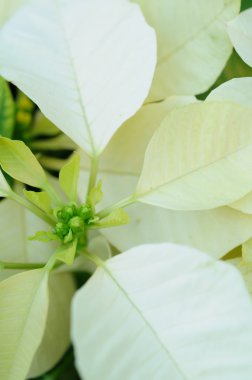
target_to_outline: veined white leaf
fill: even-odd
[[[252,9],[250,8],[239,15],[228,23],[228,32],[231,40],[236,50],[243,60],[250,66],[252,66]]]
[[[213,0],[209,1],[195,0],[178,0],[174,1],[162,0],[133,0],[140,5],[147,21],[155,28],[157,34],[158,50],[158,54],[157,65],[153,83],[149,97],[150,100],[162,99],[170,95],[197,94],[206,91],[217,78],[223,69],[232,51],[232,47],[226,29],[226,22],[232,19],[239,13],[240,5],[240,0]]]
[[[234,380],[239,379],[250,380],[252,373],[251,357],[252,353],[252,306],[250,298],[239,273],[229,265],[214,260],[200,252],[186,247],[169,244],[140,246],[115,257],[104,263],[87,283],[78,291],[73,300],[72,317],[72,337],[75,350],[77,367],[81,376],[88,380],[149,379],[164,380],[201,379],[204,373],[204,380]]]
[[[142,172],[137,187],[135,196],[139,201],[171,209],[188,210],[210,209],[228,204],[240,198],[252,190],[252,110],[232,103],[224,102],[192,104],[175,110],[168,115],[154,134],[147,148]]]
[[[11,380],[24,380],[28,373],[33,358],[42,338],[44,332],[46,321],[48,305],[48,296],[47,292],[48,280],[48,271],[40,270],[27,271],[8,278],[0,283],[0,358],[1,362],[0,371],[0,378]]]
[[[99,155],[120,125],[137,111],[146,97],[150,87],[156,61],[156,46],[154,32],[146,23],[138,6],[126,0],[95,0],[91,1],[75,0],[31,0],[28,5],[20,10],[3,28],[0,35],[0,74],[14,83],[36,103],[45,115],[91,156]],[[33,50],[33,59],[29,58]]]
[[[51,272],[49,279],[49,305],[48,314],[46,322],[46,327],[41,344],[40,345],[33,360],[29,373],[29,377],[36,377],[41,375],[52,368],[60,359],[70,344],[70,308],[71,300],[76,288],[73,278],[69,273],[57,273]]]

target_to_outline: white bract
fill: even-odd
[[[0,74],[14,83],[35,101],[47,117],[51,120],[91,156],[99,155],[117,128],[140,107],[148,93],[152,78],[156,60],[155,33],[146,23],[138,7],[125,0],[97,0],[91,1],[75,0],[61,1],[41,0],[30,0],[26,6],[22,7],[2,29],[0,36]],[[32,60],[30,55],[32,50]]]
[[[94,275],[82,289],[78,291],[74,299],[72,313],[73,320],[72,335],[76,353],[78,370],[83,378],[92,380],[143,379],[172,380],[201,379],[204,372],[204,380],[235,380],[239,377],[244,380],[250,380],[252,371],[251,357],[252,353],[252,305],[241,278],[235,270],[226,264],[216,262],[212,259],[196,250],[170,244],[139,246],[116,257],[101,265]]]
[[[149,100],[163,99],[170,95],[190,95],[200,93],[206,91],[217,78],[224,67],[232,51],[232,47],[226,29],[226,22],[232,19],[238,14],[240,5],[240,0],[213,0],[209,1],[195,0],[178,0],[174,1],[160,0],[133,0],[140,5],[147,20],[155,29],[157,34],[158,48],[158,59],[152,88],[149,96]]]
[[[216,88],[201,102],[194,96],[208,89],[221,73],[232,51],[232,43],[246,63],[252,64],[251,9],[238,16],[240,0],[134,0],[3,0],[0,6],[0,81],[0,171],[0,196],[9,198],[0,202],[0,379],[21,380],[42,375],[55,366],[67,350],[72,336],[77,368],[82,380],[252,380],[252,305],[251,301],[252,199],[252,78],[233,79]],[[84,284],[71,300],[76,288],[72,274],[77,271]],[[50,180],[43,167],[59,171],[59,183]],[[13,94],[5,79],[17,86]],[[216,260],[223,257],[237,267]],[[39,112],[21,90],[39,106]],[[78,147],[66,162],[66,150],[74,151]],[[242,248],[229,252],[242,243]],[[129,215],[124,210],[129,205]]]
[[[136,190],[135,196],[139,201],[171,209],[186,210],[192,210],[209,209],[228,204],[240,198],[252,189],[252,110],[230,103],[211,103],[192,104],[175,110],[168,115],[154,134],[147,148],[142,172]]]
[[[234,46],[238,53],[245,62],[250,66],[252,66],[252,10],[248,9],[235,18],[235,19],[228,23],[228,32],[232,42]]]

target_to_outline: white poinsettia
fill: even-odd
[[[65,196],[61,196],[52,185],[36,158],[24,143],[0,136],[0,164],[3,170],[15,179],[43,191],[25,191],[22,197],[9,188],[4,176],[0,176],[0,193],[25,206],[50,226],[44,231],[33,222],[33,248],[27,245],[22,263],[35,267],[40,257],[35,248],[36,241],[57,240],[57,246],[47,263],[38,263],[41,268],[11,276],[0,282],[0,356],[3,360],[0,369],[0,377],[12,380],[23,380],[29,376],[38,376],[52,367],[65,351],[69,343],[69,307],[75,286],[66,268],[70,266],[93,273],[94,265],[88,267],[82,258],[99,267],[91,278],[77,293],[72,304],[71,333],[76,356],[76,364],[81,377],[86,380],[173,379],[250,380],[252,375],[252,303],[242,278],[235,268],[215,260],[242,242],[248,248],[252,232],[252,217],[228,207],[252,190],[252,111],[249,104],[224,97],[198,102],[192,95],[208,88],[219,74],[232,50],[225,26],[239,11],[239,0],[215,0],[208,4],[199,0],[181,1],[138,1],[141,7],[127,0],[30,0],[13,13],[8,11],[0,32],[0,74],[15,84],[35,101],[48,119],[64,132],[84,151],[82,161],[76,152],[59,171],[59,185]],[[88,242],[93,232],[100,229],[121,250],[143,242],[171,241],[198,247],[202,251],[169,243],[138,246],[105,261],[112,251],[100,236]],[[52,137],[51,146],[75,148],[74,144],[61,135]],[[128,223],[128,216],[123,208],[132,204],[132,224],[123,232],[109,228]],[[156,60],[156,41],[153,29],[146,23],[144,16],[156,30],[158,43],[158,63],[152,83]],[[48,142],[31,143],[34,150],[48,149]],[[151,89],[148,100],[165,100],[141,106]],[[5,255],[0,264],[0,269],[8,268]],[[18,220],[17,241],[23,243]],[[48,129],[47,121],[42,117],[41,130]],[[13,241],[8,257],[17,253]],[[16,263],[20,256],[20,249],[12,261]],[[10,208],[8,201],[2,202],[2,207]],[[13,208],[9,223],[17,209]],[[30,218],[26,210],[22,217]],[[13,235],[14,222],[9,228]],[[188,94],[180,97],[175,94]]]

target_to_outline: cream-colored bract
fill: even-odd
[[[235,103],[250,107],[252,108],[252,77],[246,77],[244,78],[236,78],[228,81],[224,83],[212,91],[209,95],[206,100],[207,102],[212,101],[231,101]],[[252,193],[250,192],[240,199],[230,204],[229,206],[244,213],[252,214]]]
[[[70,308],[71,300],[76,288],[73,278],[69,273],[51,273],[49,279],[49,306],[45,332],[42,341],[34,358],[30,369],[28,378],[34,378],[46,372],[54,366],[61,358],[69,346],[70,344],[70,335],[69,331],[70,319]]]
[[[148,22],[153,26],[157,33],[158,51],[158,60],[152,88],[149,97],[150,100],[162,99],[170,95],[194,95],[205,91],[214,83],[224,67],[232,51],[232,47],[226,29],[226,22],[232,19],[239,13],[240,5],[240,0],[213,0],[209,1],[195,0],[133,0],[139,3]]]
[[[205,380],[235,380],[239,379],[250,380],[252,375],[252,364],[251,360],[252,350],[252,304],[240,274],[231,266],[214,260],[201,252],[188,248],[171,244],[156,244],[139,246],[116,257],[103,264],[83,288],[78,291],[73,300],[72,315],[72,336],[76,357],[76,364],[82,378],[86,380],[107,380],[130,379],[162,380],[166,379],[179,380],[201,380],[203,375]]]
[[[235,78],[223,83],[212,91],[210,93],[206,99],[207,102],[212,101],[216,102],[217,101],[228,101],[236,103],[245,106],[252,107],[252,77],[245,77],[243,78]]]
[[[24,380],[28,373],[34,355],[40,343],[45,329],[48,305],[48,296],[47,292],[48,282],[48,272],[40,268],[39,270],[27,271],[10,277],[0,283],[0,354],[1,358],[0,375],[0,379],[17,380]]]
[[[242,13],[233,20],[228,23],[228,32],[235,49],[243,60],[250,66],[252,66],[252,9],[250,8]]]
[[[41,107],[42,112],[91,156],[99,155],[120,125],[138,110],[148,93],[152,79],[156,61],[156,44],[154,31],[148,26],[138,6],[126,0],[56,0],[31,0],[28,5],[20,10],[0,31],[0,74],[14,83]]]
[[[170,209],[191,210],[210,209],[228,204],[240,198],[252,190],[252,109],[226,102],[192,104],[178,109],[170,113],[153,136],[146,151],[143,169],[136,190],[136,197],[139,201]]]

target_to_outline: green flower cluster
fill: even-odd
[[[59,209],[58,207],[55,211],[55,214],[57,221],[54,232],[62,241],[65,244],[71,242],[76,236],[80,241],[86,242],[86,231],[87,227],[92,221],[94,217],[94,213],[92,207],[86,204],[84,204],[79,207],[73,202]]]

